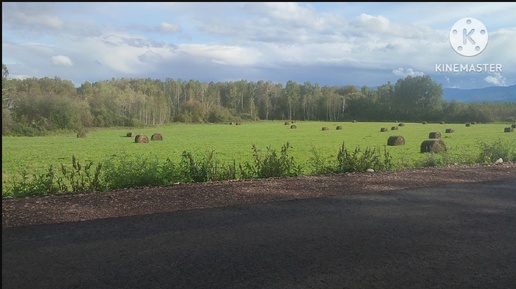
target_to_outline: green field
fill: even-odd
[[[321,156],[330,159],[335,158],[343,143],[348,149],[372,147],[386,148],[391,155],[397,168],[410,167],[427,158],[427,154],[420,153],[421,142],[428,139],[430,132],[440,132],[448,148],[447,157],[458,163],[470,163],[479,153],[479,142],[489,143],[499,139],[506,141],[515,140],[516,133],[505,133],[503,129],[511,124],[474,124],[467,128],[465,124],[409,123],[399,127],[397,123],[359,122],[295,122],[297,129],[291,129],[291,124],[283,121],[260,121],[240,124],[176,124],[160,127],[137,129],[97,129],[88,131],[86,137],[78,139],[76,133],[39,137],[2,137],[2,182],[19,177],[23,170],[32,175],[46,172],[50,165],[60,168],[60,164],[70,165],[73,155],[82,163],[91,161],[95,164],[100,163],[114,156],[118,157],[127,155],[148,158],[169,159],[179,161],[183,152],[187,151],[196,156],[202,157],[212,150],[218,161],[232,163],[253,162],[253,145],[266,152],[267,147],[278,151],[288,142],[291,146],[289,153],[304,169],[304,173],[309,173],[310,160],[315,151]],[[153,133],[161,133],[164,140],[145,143],[134,143],[134,137],[126,137],[127,133],[132,131],[136,134],[145,134],[150,138]],[[405,138],[405,146],[386,146],[388,137],[394,135],[399,135]],[[447,128],[455,129],[453,133],[444,133]],[[382,127],[388,128],[388,132],[379,132]],[[336,126],[342,126],[342,130],[336,130]],[[321,127],[328,127],[328,131],[323,131]],[[398,130],[390,129],[398,126]]]

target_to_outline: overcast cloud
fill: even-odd
[[[475,88],[512,85],[516,84],[516,3],[470,2],[355,3],[263,2],[222,3],[96,2],[42,3],[2,2],[2,62],[8,66],[10,78],[43,77],[57,77],[73,81],[76,87],[87,81],[92,82],[124,77],[133,78],[174,79],[222,82],[246,79],[250,81],[269,80],[276,83],[291,80],[301,83],[308,82],[331,85],[377,86],[409,76],[429,75],[444,87]],[[479,20],[487,27],[489,42],[481,54],[471,57],[461,56],[451,48],[449,36],[452,26],[459,20],[468,17]],[[504,70],[492,72],[436,72],[436,64],[501,64]]]

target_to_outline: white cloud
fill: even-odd
[[[179,31],[180,31],[180,27],[177,25],[171,24],[166,22],[162,22],[160,26],[159,25],[159,30],[164,33],[175,33]]]
[[[497,86],[507,86],[506,82],[506,78],[504,77],[499,73],[494,73],[484,78],[484,81],[490,84]]]
[[[394,75],[398,76],[403,78],[409,76],[422,76],[426,74],[423,72],[419,72],[415,71],[411,68],[407,68],[406,70],[403,68],[398,68],[392,71]]]
[[[69,57],[61,55],[57,55],[52,57],[52,64],[56,66],[65,67],[69,67],[73,66],[73,62],[72,61]]]
[[[24,64],[13,68],[13,74],[24,75],[74,77],[75,82],[116,77],[182,77],[187,74],[200,79],[242,79],[250,72],[276,82],[278,76],[298,81],[345,79],[355,85],[373,85],[395,80],[399,77],[435,74],[435,65],[450,63],[502,63],[504,77],[484,74],[452,75],[449,84],[460,83],[460,79],[476,79],[467,83],[477,85],[514,83],[516,62],[512,47],[516,47],[516,26],[506,19],[514,16],[509,12],[515,4],[453,4],[454,11],[482,11],[485,7],[500,13],[474,15],[485,23],[489,31],[489,43],[485,51],[473,58],[464,59],[450,47],[448,35],[450,28],[461,15],[434,13],[443,6],[439,4],[373,3],[369,4],[353,3],[332,4],[283,2],[277,3],[230,2],[212,3],[116,4],[88,3],[63,5],[56,2],[43,5],[3,3],[3,16],[2,55],[10,64],[19,63]],[[69,68],[64,76],[61,66]],[[55,66],[48,66],[49,58]],[[440,73],[443,83],[447,83]]]

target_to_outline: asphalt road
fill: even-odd
[[[44,289],[93,288],[97,289],[162,288],[297,288],[411,288],[460,288],[505,289],[516,288],[516,179],[502,181],[452,185],[429,188],[271,203],[69,223],[2,229],[2,289]]]

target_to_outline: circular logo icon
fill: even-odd
[[[463,56],[474,56],[479,54],[486,48],[488,41],[488,32],[484,24],[477,19],[469,17],[467,18],[463,18],[457,21],[451,28],[449,37],[452,48],[459,54]]]

